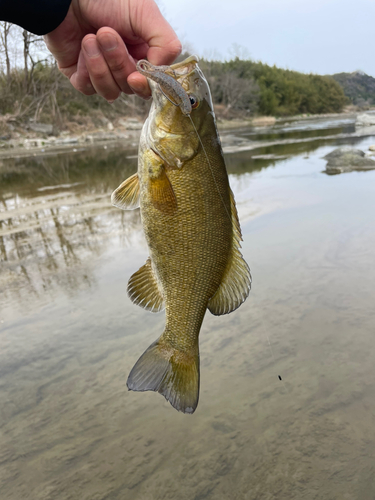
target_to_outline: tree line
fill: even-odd
[[[250,60],[242,60],[238,58],[226,62],[212,61],[202,61],[201,65],[208,77],[214,102],[224,105],[228,110],[240,112],[250,115],[256,114],[276,116],[282,116],[306,114],[336,113],[341,111],[348,101],[341,86],[332,77],[312,74],[305,74]]]
[[[55,62],[48,52],[41,37],[31,34],[19,27],[5,22],[0,22],[0,135],[4,134],[11,124],[32,121],[52,123],[58,128],[62,129],[68,121],[83,122],[88,119],[100,122],[101,118],[113,119],[119,116],[136,116],[143,117],[147,112],[149,104],[134,97],[123,95],[111,105],[98,96],[84,96],[73,89],[68,80],[59,72]],[[230,118],[260,115],[285,116],[290,115],[340,112],[348,101],[341,86],[332,77],[307,74],[283,69],[246,59],[235,57],[228,62],[203,60],[199,63],[209,82],[214,102],[219,115]]]

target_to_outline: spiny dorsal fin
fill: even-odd
[[[231,211],[233,231],[232,250],[221,284],[213,296],[208,303],[208,308],[213,315],[221,315],[229,313],[238,308],[246,299],[249,294],[251,287],[251,277],[250,270],[240,251],[241,246],[240,243],[242,239],[238,216],[234,198],[232,191],[230,192],[231,204]]]
[[[134,303],[152,312],[160,312],[164,307],[163,297],[158,285],[157,279],[152,269],[150,257],[148,258],[145,264],[136,272],[132,275],[128,283],[127,291],[130,298]]]
[[[154,169],[153,175],[149,177],[149,185],[151,201],[155,208],[166,214],[172,215],[177,209],[177,202],[172,186],[166,173],[164,167],[159,167],[156,174],[156,169]]]
[[[131,210],[139,208],[140,189],[139,182],[138,174],[136,173],[130,177],[123,182],[112,194],[111,199],[112,204],[117,207],[124,210]]]

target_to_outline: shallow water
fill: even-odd
[[[373,500],[375,496],[375,280],[374,171],[326,176],[322,157],[338,145],[351,143],[365,151],[375,138],[326,139],[283,145],[228,155],[228,168],[242,223],[244,256],[251,266],[254,282],[250,297],[235,313],[218,318],[207,314],[201,333],[201,393],[199,406],[193,417],[176,412],[159,394],[127,392],[125,381],[136,359],[163,330],[164,314],[153,315],[132,304],[126,295],[127,278],[148,258],[138,212],[123,212],[110,206],[109,193],[137,168],[133,150],[102,150],[42,159],[9,161],[0,165],[0,465],[0,498],[50,500],[161,499],[324,499]],[[253,160],[255,154],[288,155],[285,160]],[[334,128],[329,121],[322,137]]]

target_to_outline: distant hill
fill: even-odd
[[[358,71],[351,73],[342,73],[331,75],[342,87],[346,96],[348,97],[353,104],[358,106],[375,105],[375,78],[372,77],[360,71]]]

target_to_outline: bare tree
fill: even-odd
[[[42,37],[31,33],[25,30],[22,31],[23,45],[24,69],[24,83],[25,91],[28,92],[32,83],[33,74],[35,67],[39,62],[43,63],[47,62],[47,51]]]
[[[23,38],[23,45],[24,67],[24,87],[26,92],[28,91],[29,81],[29,70],[28,66],[30,55],[30,47],[32,34],[27,31],[28,30],[23,30],[22,34]]]
[[[1,50],[4,54],[6,66],[6,74],[8,83],[9,83],[10,77],[11,67],[10,62],[9,43],[9,39],[10,31],[12,27],[12,24],[5,21],[0,21],[0,36]]]

